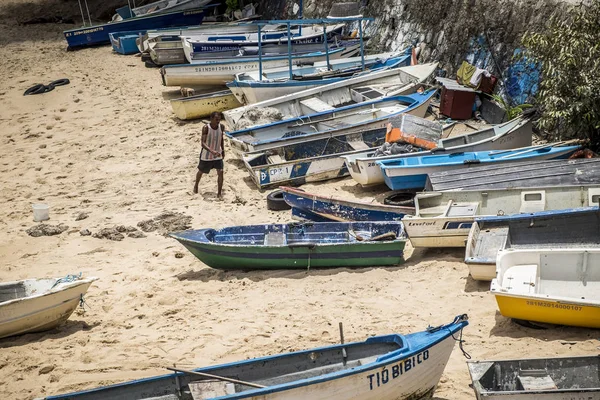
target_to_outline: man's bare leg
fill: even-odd
[[[218,191],[217,196],[220,200],[222,197],[222,190],[224,178],[224,172],[222,168],[221,170],[217,170],[218,178]]]
[[[203,174],[202,171],[198,170],[196,177],[195,184],[193,189],[193,193],[196,194],[198,193],[198,186],[200,181]]]

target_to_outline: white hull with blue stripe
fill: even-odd
[[[312,114],[233,132],[226,132],[232,146],[232,150],[240,154],[247,152],[274,149],[282,146],[330,137],[336,137],[344,135],[359,134],[376,129],[384,130],[387,124],[388,119],[403,113],[423,117],[436,90],[431,90],[423,93],[414,93],[410,95],[388,97],[338,108]]]
[[[258,46],[258,32],[254,33],[216,34],[208,32],[191,37],[187,36],[181,36],[184,52],[188,62],[192,62],[197,54],[208,52],[227,50],[235,50],[245,46]],[[310,43],[321,43],[325,38],[325,34],[322,26],[306,26],[300,29],[295,29],[290,31],[291,39],[291,44]],[[288,39],[288,34],[287,29],[264,32],[261,31],[261,45],[278,44],[287,43]],[[326,35],[331,36],[332,34],[341,32],[344,24],[326,26]]]
[[[308,67],[294,67],[291,72],[294,79],[290,78],[290,68],[281,68],[265,70],[262,74],[262,80],[259,71],[237,74],[234,81],[227,83],[228,86],[242,104],[252,104],[315,87],[337,82],[359,75],[385,69],[391,69],[406,66],[410,63],[410,55],[405,55],[398,53],[382,53],[364,57],[365,71],[361,70],[362,64],[361,57],[344,58],[339,60],[334,60],[328,63],[324,61]]]
[[[318,348],[198,369],[193,372],[205,373],[262,386],[254,388],[244,384],[206,378],[186,372],[181,372],[73,393],[46,397],[45,400],[126,400],[148,400],[152,399],[171,400],[232,400],[236,399],[259,400],[405,400],[430,399],[433,394],[463,328],[468,325],[467,316],[457,316],[450,324],[428,328],[424,331],[405,335],[374,336],[364,341]]]
[[[246,112],[252,109],[268,107],[280,111],[284,118],[293,118],[334,109],[343,105],[371,101],[379,98],[413,93],[420,87],[422,83],[430,78],[437,68],[437,63],[426,64],[403,67],[382,71],[378,71],[337,82],[309,89],[253,104],[224,112],[225,119],[232,128],[241,120]]]
[[[191,64],[169,65],[162,67],[160,70],[164,86],[223,86],[228,82],[234,80],[236,74],[241,72],[259,70],[259,58],[257,57],[238,59],[234,58],[220,60],[216,62],[210,60],[198,62]],[[305,54],[292,56],[292,64],[301,64],[312,63],[325,60],[327,56],[325,52],[316,52]],[[263,57],[262,62],[263,68],[270,68],[283,67],[289,65],[289,60],[288,56],[276,56],[274,57]],[[337,59],[341,57],[345,49],[339,48],[329,52],[330,59]]]

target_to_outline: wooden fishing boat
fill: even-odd
[[[430,78],[437,68],[437,63],[431,63],[374,72],[334,83],[305,90],[295,93],[224,112],[225,118],[230,127],[235,127],[248,111],[267,107],[278,110],[286,118],[292,118],[323,111],[349,104],[365,102],[380,98],[413,93],[422,86],[422,83]]]
[[[555,160],[537,161],[532,163],[526,162],[517,162],[509,164],[480,166],[462,170],[437,172],[429,175],[426,189],[430,191],[450,191],[516,188],[559,186],[581,186],[600,183],[600,159],[590,159]]]
[[[164,86],[224,86],[226,83],[235,79],[235,74],[244,71],[251,71],[259,69],[259,57],[242,58],[241,59],[234,57],[229,59],[223,59],[216,62],[209,60],[197,61],[192,64],[170,65],[163,66],[160,71]],[[319,61],[325,60],[327,56],[325,52],[320,51],[306,54],[292,55],[292,65],[313,63]],[[267,56],[262,58],[262,64],[264,69],[278,67],[287,66],[289,62],[289,57],[287,56]],[[333,60],[341,57],[345,49],[343,48],[339,48],[329,51],[329,58]]]
[[[228,90],[209,93],[170,100],[173,111],[178,118],[182,120],[190,120],[209,116],[213,111],[224,111],[241,105],[233,94]]]
[[[403,262],[403,250],[406,240],[401,223],[397,222],[374,223],[334,223],[261,225],[229,227],[219,230],[209,229],[193,230],[170,234],[176,239],[201,261],[211,267],[221,269],[307,269],[313,267],[325,268],[394,265]]]
[[[532,144],[532,124],[529,118],[519,117],[505,123],[462,135],[439,140],[435,152],[436,154],[452,152],[469,152],[489,150],[500,150],[511,149],[529,146]],[[364,186],[383,184],[384,178],[381,169],[376,162],[397,158],[432,154],[431,152],[411,153],[396,155],[374,157],[375,150],[371,149],[357,154],[345,156],[347,167],[354,180]]]
[[[543,358],[535,358],[489,361],[467,361],[469,370],[477,400],[562,400],[573,399],[600,400],[600,355],[592,356],[578,356]]]
[[[65,322],[79,304],[89,287],[97,277],[83,278],[75,276],[68,276],[64,278],[34,279],[0,283],[0,338],[27,333],[45,331],[56,327]]]
[[[428,328],[424,331],[408,334],[394,334],[371,337],[362,342],[347,343],[264,357],[143,379],[62,395],[45,397],[45,400],[88,400],[111,399],[145,400],[156,399],[204,400],[215,399],[229,400],[240,399],[256,400],[297,399],[326,400],[334,398],[338,400],[413,400],[431,398],[448,361],[457,339],[468,324],[467,315],[460,315],[448,324]]]
[[[382,171],[386,185],[392,190],[423,189],[426,184],[428,174],[440,171],[463,169],[476,165],[499,164],[510,162],[527,160],[528,162],[540,160],[557,159],[566,159],[581,147],[577,146],[543,145],[545,146],[534,146],[510,150],[498,151],[464,152],[445,154],[433,154],[376,161]]]
[[[186,25],[200,24],[205,16],[203,8],[189,10],[179,11],[129,18],[119,21],[98,25],[67,30],[63,32],[64,36],[67,41],[69,49],[74,49],[87,46],[91,46],[110,43],[109,33],[128,31],[145,31],[149,29]]]
[[[600,248],[583,246],[557,246],[552,248],[542,247],[535,248],[499,250],[497,258],[496,277],[492,281],[490,291],[495,296],[500,313],[505,317],[544,323],[594,328],[600,328]]]
[[[523,248],[562,245],[574,245],[579,244],[588,247],[598,247],[600,243],[600,214],[597,207],[588,207],[572,209],[557,210],[502,216],[480,217],[475,219],[468,236],[465,254],[465,262],[469,267],[470,274],[473,279],[490,281],[496,277],[496,258],[498,251],[510,248]]]
[[[246,33],[242,32],[233,34],[215,34],[207,32],[192,37],[188,36],[182,36],[181,39],[185,56],[191,63],[197,53],[212,52],[224,50],[236,50],[244,46],[258,46],[259,42],[258,32],[250,32]],[[325,32],[323,26],[306,26],[290,31],[291,39],[291,43],[295,44],[304,43],[322,43],[325,38],[329,38],[333,35],[340,33],[345,24],[327,25]],[[261,45],[278,44],[284,43],[288,41],[288,29],[265,32],[261,32]]]
[[[415,197],[415,216],[405,216],[403,220],[408,235],[414,247],[464,247],[470,230],[475,218],[481,216],[507,215],[592,206],[597,205],[600,198],[600,177],[598,177],[595,184],[586,184],[574,186],[537,186],[534,181],[530,182],[531,187],[525,188],[512,187],[509,180],[504,188],[495,188],[476,190],[467,190],[443,192],[428,192],[418,193]]]
[[[331,221],[349,222],[358,221],[400,221],[406,215],[410,215],[414,214],[414,207],[410,207],[392,206],[374,203],[369,203],[352,201],[326,196],[311,194],[299,189],[288,187],[282,187],[284,199],[292,208],[293,215],[295,209],[309,212],[306,217],[299,217],[304,219],[315,220],[312,214]],[[300,213],[296,212],[297,217]]]
[[[237,74],[235,80],[226,84],[242,104],[251,104],[282,96],[311,88],[341,81],[363,73],[368,73],[379,70],[396,68],[410,65],[410,55],[387,53],[364,56],[364,71],[362,67],[363,58],[359,57],[346,58],[325,62],[316,63],[312,66],[293,68],[291,78],[289,68],[279,68],[262,71],[262,80],[257,71]]]
[[[309,114],[264,125],[226,133],[233,151],[240,154],[245,152],[262,151],[305,142],[305,141],[363,133],[374,130],[384,135],[388,119],[403,113],[407,113],[421,117],[425,115],[431,99],[435,93],[435,89],[422,93],[415,93],[408,95],[387,97],[337,108],[331,107],[317,99],[311,100],[311,105],[322,110],[320,112]],[[304,157],[314,157],[319,155],[308,146],[302,147]]]

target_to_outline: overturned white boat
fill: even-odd
[[[266,107],[278,110],[286,118],[295,118],[310,114],[331,111],[338,107],[375,100],[379,98],[413,93],[427,80],[432,76],[438,66],[437,62],[419,65],[403,67],[389,70],[374,72],[334,83],[305,90],[291,94],[253,104],[249,106],[241,107],[224,112],[225,119],[232,128],[243,117],[245,113],[253,109]]]
[[[65,322],[80,303],[91,283],[98,278],[93,277],[85,278],[70,275],[64,278],[32,279],[2,283],[0,285],[0,338],[27,333],[49,330]]]

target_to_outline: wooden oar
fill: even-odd
[[[250,382],[243,381],[211,374],[193,371],[174,368],[166,367],[166,369],[177,372],[185,373],[204,377],[209,378],[215,379],[228,382],[240,384],[251,387],[258,388],[265,388],[266,386],[261,385]]]

